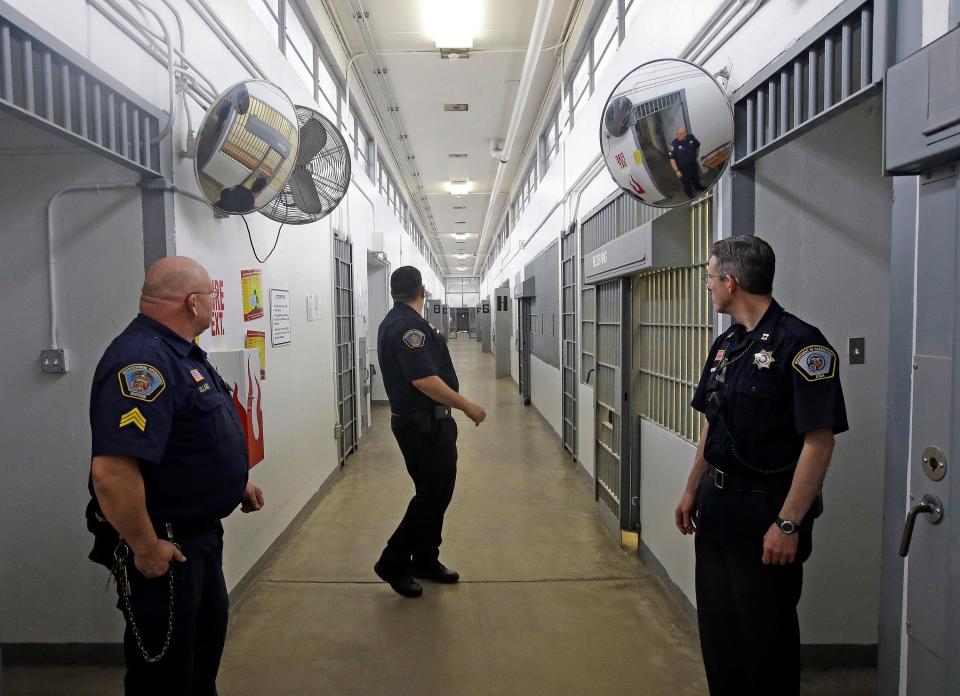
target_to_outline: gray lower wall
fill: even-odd
[[[816,525],[813,556],[806,566],[804,591],[800,612],[804,643],[876,644],[879,606],[884,446],[888,354],[891,182],[881,177],[881,118],[874,98],[758,161],[756,172],[756,233],[772,244],[778,259],[774,294],[787,310],[820,328],[837,351],[851,430],[839,437],[824,489],[826,512]],[[866,338],[866,365],[849,366],[847,344],[850,337]]]
[[[2,222],[0,226],[0,296],[4,297],[4,387],[0,392],[0,448],[3,452],[3,497],[0,510],[0,640],[5,643],[55,642],[114,642],[122,632],[122,619],[114,607],[116,594],[104,591],[106,571],[85,558],[92,541],[84,525],[90,453],[88,406],[93,370],[107,344],[135,316],[144,269],[140,191],[136,189],[101,193],[86,192],[64,195],[57,204],[55,218],[58,234],[55,250],[60,344],[67,349],[71,370],[65,375],[43,374],[39,364],[40,350],[50,345],[50,327],[45,213],[48,200],[58,189],[71,184],[130,181],[133,174],[96,156],[85,154],[18,156],[18,167],[0,167]],[[1,123],[0,147],[46,144],[17,120]]]

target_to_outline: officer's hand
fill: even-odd
[[[464,413],[475,423],[476,427],[485,420],[486,416],[485,410],[476,404],[471,403],[464,409]]]
[[[798,533],[784,534],[774,522],[764,536],[762,564],[767,565],[786,565],[795,561],[798,544]]]
[[[248,482],[241,504],[241,511],[247,513],[260,510],[264,505],[264,499],[262,490],[251,482]]]
[[[158,539],[157,544],[146,553],[134,554],[134,564],[137,570],[146,578],[157,578],[166,574],[172,561],[185,562],[187,559],[176,545],[167,541]]]
[[[695,504],[696,494],[688,491],[685,491],[678,504],[675,511],[675,523],[680,532],[685,535],[695,533],[695,528],[692,519]]]
[[[682,178],[683,175],[681,171],[677,169],[676,174],[678,178]]]

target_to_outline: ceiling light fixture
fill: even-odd
[[[467,267],[463,266],[459,266],[461,267],[457,267],[457,270],[462,272],[467,270]]]
[[[449,181],[446,185],[448,192],[453,195],[458,196],[469,194],[473,188],[473,182],[469,181]]]
[[[466,233],[455,233],[451,235],[457,240],[461,241],[466,239],[469,235]]]
[[[467,258],[468,255],[464,253],[461,253],[453,255],[459,260],[462,260]]]
[[[472,48],[475,35],[480,32],[481,16],[480,0],[421,0],[421,7],[426,33],[434,39],[437,48]]]

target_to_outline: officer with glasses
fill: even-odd
[[[798,695],[800,680],[800,642],[797,606],[801,592],[804,561],[811,555],[813,519],[822,511],[819,495],[834,447],[834,435],[848,430],[837,355],[820,331],[784,310],[772,297],[775,257],[772,247],[760,238],[743,235],[715,242],[704,278],[718,312],[731,315],[734,324],[713,343],[691,406],[706,415],[692,471],[675,513],[675,523],[682,534],[695,534],[696,590],[701,647],[711,696]]]
[[[92,459],[89,486],[92,499],[87,510],[87,524],[96,541],[89,558],[110,568],[117,585],[118,603],[126,621],[124,644],[126,666],[125,691],[128,695],[179,694],[216,696],[216,678],[226,635],[228,600],[222,567],[223,529],[220,521],[240,505],[244,513],[258,510],[264,505],[262,491],[248,479],[246,439],[229,390],[194,339],[210,327],[215,290],[202,265],[185,257],[168,257],[154,263],[147,272],[140,299],[140,313],[109,346],[96,369],[91,394]]]

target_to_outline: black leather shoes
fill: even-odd
[[[374,569],[376,575],[389,584],[393,590],[404,597],[413,598],[422,596],[422,586],[413,579],[409,574],[402,572],[397,572],[381,559],[375,564]]]
[[[453,584],[459,582],[459,575],[457,572],[447,568],[438,561],[434,563],[426,566],[414,566],[412,574],[417,578],[424,579],[443,584]]]

